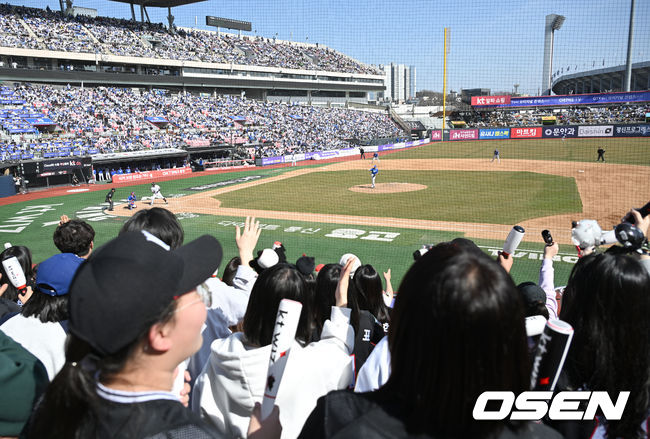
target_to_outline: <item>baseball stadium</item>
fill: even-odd
[[[511,256],[513,283],[538,282],[547,244],[541,232],[548,229],[560,250],[552,257],[555,288],[565,286],[584,249],[575,233],[584,219],[598,222],[588,244],[603,253],[611,245],[631,245],[623,238],[600,242],[632,210],[649,203],[650,161],[650,4],[641,1],[603,2],[582,8],[556,1],[536,2],[529,7],[507,0],[495,11],[479,0],[432,7],[414,0],[405,11],[384,0],[376,12],[373,2],[289,2],[188,0],[12,0],[0,6],[0,236],[5,247],[26,246],[35,265],[59,253],[52,237],[66,218],[81,220],[93,227],[95,251],[116,238],[128,220],[153,207],[168,209],[182,226],[185,244],[207,234],[217,239],[223,251],[218,277],[228,261],[239,255],[238,236],[251,216],[261,229],[253,256],[282,245],[287,262],[298,265],[300,257],[313,257],[312,273],[350,253],[370,266],[399,294],[402,281],[416,260],[437,244],[465,237],[495,261],[515,225],[526,231]],[[331,20],[339,23],[340,32],[333,32]]]

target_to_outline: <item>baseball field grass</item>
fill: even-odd
[[[348,189],[354,186],[368,184],[370,178],[362,171],[316,172],[269,183],[262,189],[255,187],[218,195],[223,207],[234,207],[254,209],[309,212],[316,213],[466,222],[512,224],[527,219],[569,212],[579,212],[582,208],[577,188],[573,178],[526,172],[404,171],[389,170],[380,172],[378,182],[396,182],[424,185],[426,189],[399,193],[367,193],[365,197]]]
[[[390,155],[390,159],[447,158],[481,158],[490,159],[495,148],[499,148],[501,160],[516,159],[566,161],[593,162],[597,159],[597,148],[602,147],[606,150],[605,158],[608,163],[629,164],[650,166],[650,139],[642,138],[590,138],[588,139],[565,139],[564,141],[556,139],[535,139],[478,141],[457,141],[437,142],[427,146],[395,153]]]
[[[351,192],[348,187],[370,185],[368,160],[357,170],[325,170],[322,163],[303,163],[297,169],[314,172],[273,181],[297,168],[258,168],[230,173],[213,174],[205,173],[183,179],[158,182],[171,205],[188,197],[221,188],[236,188],[254,180],[260,185],[211,196],[218,199],[223,207],[251,208],[257,210],[264,229],[257,249],[269,248],[276,239],[286,244],[288,260],[293,262],[304,253],[316,257],[316,264],[336,262],[343,253],[352,252],[381,272],[391,269],[395,288],[413,261],[412,253],[422,245],[445,241],[464,234],[460,232],[387,225],[381,218],[438,219],[453,221],[500,224],[502,229],[533,216],[544,217],[565,213],[575,213],[575,219],[580,219],[584,201],[576,187],[576,178],[525,170],[476,171],[399,169],[402,162],[411,164],[433,159],[479,159],[489,163],[494,147],[498,145],[504,166],[511,159],[551,160],[559,162],[586,162],[594,166],[598,146],[604,145],[607,162],[595,168],[594,174],[608,186],[624,185],[626,178],[619,168],[615,180],[612,163],[650,166],[650,139],[568,139],[438,143],[381,156],[379,182],[405,182],[425,184],[426,189],[411,192],[372,194]],[[35,262],[39,262],[57,252],[52,240],[52,234],[62,214],[87,220],[96,230],[95,243],[97,247],[115,237],[127,217],[110,215],[105,209],[104,196],[111,184],[103,184],[100,191],[75,193],[25,202],[17,195],[15,203],[0,207],[0,240],[28,246],[33,252]],[[214,235],[224,245],[224,263],[236,254],[234,225],[243,221],[243,216],[224,215],[217,209],[212,215],[186,209],[176,214],[184,228],[186,242],[206,233]],[[516,262],[511,273],[515,281],[537,280],[543,246],[540,241],[523,243],[515,255]],[[577,258],[572,245],[562,245],[556,264],[556,285],[564,285]],[[120,203],[133,190],[139,198],[149,194],[150,183],[117,187],[116,211],[127,212]],[[376,217],[363,225],[334,223],[328,220],[328,214]],[[503,243],[504,236],[499,239],[473,239],[487,253],[493,256]],[[637,198],[648,198],[641,185],[623,190],[622,195],[637,194]],[[302,220],[297,214],[302,212],[322,213],[320,220]],[[296,212],[280,218],[263,215],[268,210]],[[604,207],[612,205],[611,199],[598,199]]]

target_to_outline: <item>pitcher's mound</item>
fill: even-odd
[[[377,194],[394,193],[408,192],[422,190],[428,187],[425,185],[409,183],[390,182],[388,183],[379,183],[375,184],[375,188],[371,188],[371,184],[354,186],[349,188],[350,191],[365,193],[373,193]]]

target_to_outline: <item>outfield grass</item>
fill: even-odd
[[[349,187],[369,184],[366,170],[360,171],[316,172],[266,184],[262,187],[254,187],[231,192],[217,196],[223,207],[244,208],[283,211],[320,213],[449,221],[507,224],[513,224],[527,219],[564,213],[581,212],[582,205],[574,178],[526,172],[444,171],[382,171],[378,182],[391,182],[414,183],[426,185],[428,189],[401,193],[371,194],[352,192]]]
[[[605,159],[611,163],[630,164],[650,166],[650,139],[642,138],[615,139],[611,138],[597,139],[567,139],[563,141],[555,139],[521,140],[469,141],[458,141],[436,142],[428,146],[390,154],[390,159],[443,158],[478,158],[491,159],[494,149],[499,149],[502,160],[515,159],[550,160],[555,161],[583,161],[588,162],[595,161],[597,157],[597,149],[602,146],[606,150]]]

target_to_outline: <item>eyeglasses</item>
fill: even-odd
[[[206,306],[206,307],[210,308],[212,304],[212,295],[210,291],[210,289],[206,283],[205,282],[197,286],[196,290]]]
[[[198,285],[195,291],[196,291],[199,296],[198,298],[179,307],[175,309],[175,313],[187,308],[197,303],[202,302],[205,306],[209,308],[212,303],[212,298],[209,289],[205,283]]]

